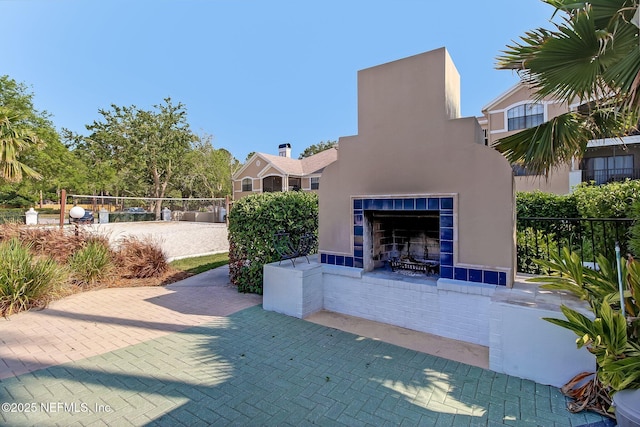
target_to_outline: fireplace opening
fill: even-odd
[[[370,211],[365,211],[364,256],[363,262],[365,271],[384,270],[411,276],[439,276],[440,244],[439,211]]]

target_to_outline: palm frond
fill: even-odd
[[[593,138],[588,128],[584,126],[585,118],[575,112],[569,112],[553,118],[537,127],[527,129],[500,139],[492,145],[506,157],[509,162],[522,164],[533,173],[541,175],[547,175],[553,169],[569,162],[574,157],[585,150],[588,140]]]

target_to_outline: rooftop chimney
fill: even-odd
[[[291,157],[291,144],[289,143],[279,144],[279,156],[284,157]]]

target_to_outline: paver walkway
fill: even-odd
[[[308,425],[347,426],[370,425],[480,426],[503,425],[526,426],[580,426],[603,421],[594,414],[568,414],[564,398],[556,388],[542,385],[271,312],[263,311],[257,295],[238,294],[228,283],[224,267],[164,288],[106,289],[77,295],[55,303],[45,310],[20,314],[0,323],[0,404],[0,423],[12,426],[41,425],[144,425],[177,426],[182,425],[295,426]]]

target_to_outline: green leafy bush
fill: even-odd
[[[636,219],[635,223],[630,227],[629,234],[629,239],[628,246],[631,252],[636,256],[640,256],[640,200],[636,201],[632,208],[632,217]]]
[[[630,218],[633,213],[633,203],[640,198],[640,180],[627,180],[620,182],[614,182],[603,185],[595,185],[587,183],[582,183],[575,188],[573,193],[579,215],[584,218]]]
[[[533,192],[517,192],[516,197],[517,217],[538,217],[561,218],[575,218],[579,217],[576,201],[575,197],[571,194],[567,195],[559,195],[538,191]]]
[[[69,267],[76,282],[82,286],[93,285],[109,276],[113,266],[112,261],[111,251],[107,244],[101,240],[93,240],[88,242],[85,246],[72,254],[68,261]]]
[[[230,245],[229,260],[231,282],[237,286],[239,292],[249,292],[262,294],[263,284],[263,265],[272,262],[279,260],[274,247],[274,233],[283,230],[290,233],[291,241],[295,244],[304,233],[314,233],[317,237],[318,221],[318,199],[316,193],[298,192],[281,192],[256,194],[245,197],[235,202],[228,216],[229,222],[229,241]]]
[[[535,261],[537,259],[547,259],[551,253],[558,253],[558,244],[555,236],[551,233],[546,233],[540,230],[537,230],[531,227],[527,227],[517,231],[516,237],[517,261],[517,271],[530,274],[537,274],[541,273],[541,269]]]
[[[626,180],[621,182],[614,182],[598,186],[586,183],[581,184],[575,188],[574,193],[579,213],[583,218],[634,218],[633,204],[640,199],[640,180]],[[588,247],[592,252],[608,255],[609,259],[613,260],[613,248],[617,239],[625,254],[629,249],[628,242],[629,236],[629,229],[625,227],[615,230],[613,224],[593,223],[591,232],[602,239],[594,248],[590,241],[585,242],[585,251]]]
[[[640,208],[634,212],[634,202],[640,199],[640,180],[628,180],[620,182],[614,182],[602,185],[595,185],[591,183],[583,183],[575,187],[574,192],[569,195],[558,195],[543,193],[539,191],[528,193],[523,192],[517,193],[516,200],[518,218],[517,227],[518,232],[523,232],[530,224],[520,219],[525,217],[572,218],[579,218],[583,220],[568,223],[538,222],[539,230],[546,234],[554,234],[560,247],[568,246],[573,249],[581,247],[583,260],[593,260],[596,254],[603,254],[613,261],[615,242],[619,242],[624,254],[630,249],[628,223],[617,221],[586,221],[587,218],[604,219],[637,218],[640,213]],[[640,241],[631,252],[640,254]],[[640,240],[640,228],[637,232]]]
[[[2,209],[0,212],[0,224],[10,223],[23,224],[25,223],[26,218],[25,214],[25,210],[21,209]]]
[[[57,288],[65,282],[67,276],[65,269],[50,258],[36,257],[30,252],[28,245],[24,245],[16,238],[0,242],[0,313],[4,316],[34,307],[43,307],[55,297]]]
[[[529,281],[541,283],[543,289],[567,291],[587,302],[594,317],[590,318],[564,305],[561,308],[566,319],[545,318],[545,320],[574,332],[578,337],[576,341],[578,348],[584,347],[596,357],[596,371],[594,381],[584,382],[589,373],[579,374],[563,388],[567,395],[576,399],[577,403],[569,407],[577,410],[588,409],[610,416],[611,395],[619,390],[640,388],[640,263],[631,258],[620,266],[624,290],[623,304],[625,309],[623,315],[618,285],[617,263],[610,263],[605,256],[598,256],[596,260],[599,266],[599,271],[584,267],[580,255],[565,248],[558,254],[551,254],[549,261],[537,261],[542,267],[552,272],[551,276],[533,278]]]

